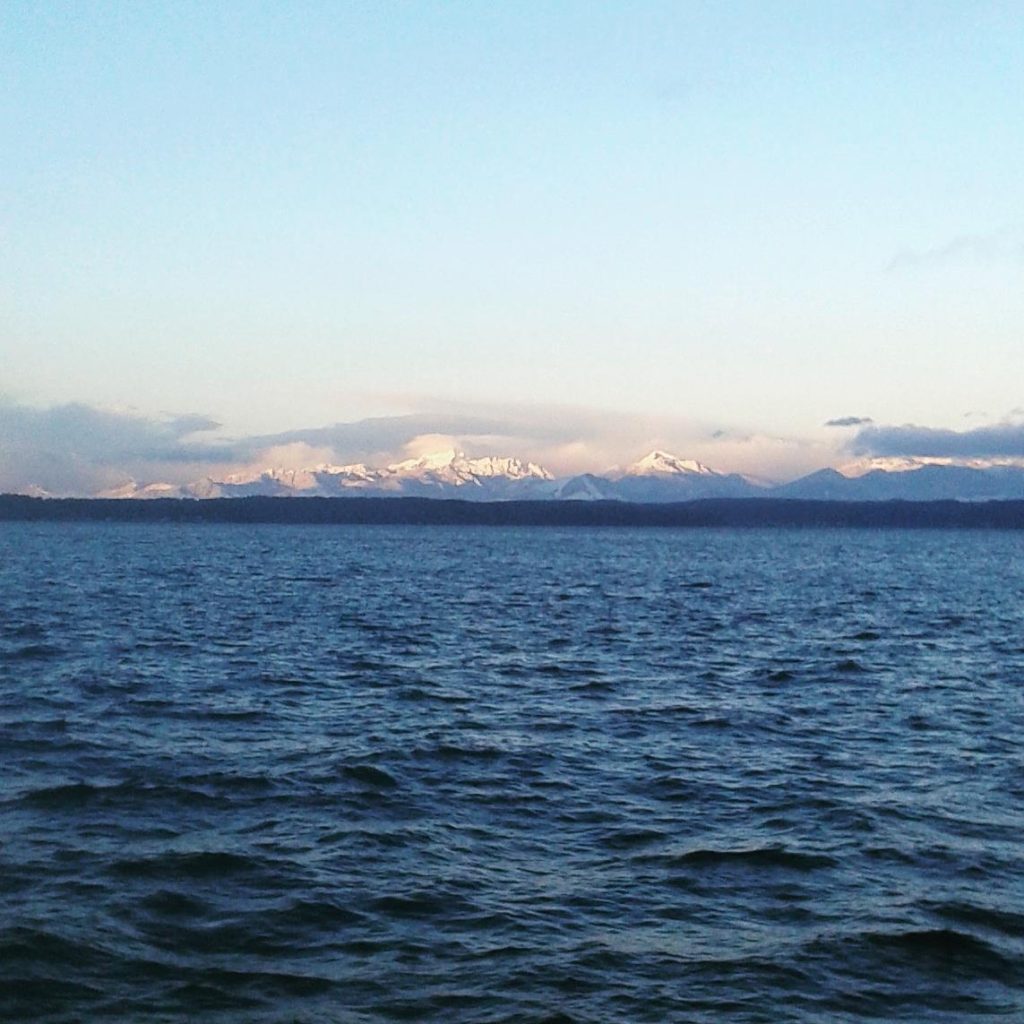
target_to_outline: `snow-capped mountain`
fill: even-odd
[[[167,482],[154,482],[142,485],[133,480],[129,480],[125,484],[99,492],[95,497],[115,499],[124,498],[139,499],[180,498],[193,496],[189,489]]]
[[[300,493],[314,493],[317,486],[315,472],[311,470],[297,470],[278,468],[271,468],[255,473],[233,473],[220,480],[206,479],[190,486],[190,490],[201,492],[203,497],[224,496],[273,495],[286,495]]]
[[[626,501],[649,502],[682,501],[706,497],[747,497],[762,493],[762,490],[737,474],[722,474],[695,460],[684,459],[660,450],[654,450],[615,477],[616,496]]]
[[[985,467],[942,463],[925,463],[909,469],[871,469],[857,476],[849,476],[832,469],[824,469],[795,481],[772,489],[768,495],[775,497],[827,500],[871,501],[886,500],[924,501],[931,500],[965,500],[970,501],[1024,499],[1024,468],[1016,465],[990,465]]]
[[[627,468],[622,475],[635,477],[646,476],[668,476],[675,477],[691,475],[720,476],[715,471],[696,460],[683,459],[660,450],[654,450]]]
[[[624,470],[604,476],[585,474],[556,480],[550,472],[538,464],[511,457],[470,457],[456,450],[446,450],[400,461],[378,469],[361,464],[343,466],[323,465],[310,469],[270,469],[196,482],[188,490],[197,497],[264,495],[329,496],[410,496],[451,497],[470,500],[548,499],[563,500],[681,501],[701,497],[739,497],[761,492],[737,474],[721,474],[694,460],[683,459],[662,451],[653,451]]]
[[[597,500],[621,500],[614,482],[605,478],[586,473],[558,481],[548,496],[554,500],[592,501]]]
[[[381,482],[397,482],[403,494],[434,494],[466,488],[480,492],[479,496],[491,498],[505,496],[506,492],[524,496],[531,490],[536,491],[538,482],[547,483],[553,480],[552,474],[540,466],[513,458],[486,457],[480,458],[468,458],[461,452],[450,450],[396,463],[382,471]],[[471,496],[460,492],[459,497]]]
[[[890,473],[897,473],[914,471],[927,466],[984,470],[1007,468],[1024,469],[1024,459],[1006,457],[995,459],[910,456],[874,456],[859,458],[838,468],[838,472],[847,477],[861,477],[875,470]]]
[[[326,464],[320,465],[313,472],[315,489],[310,493],[326,496],[342,496],[348,494],[358,494],[362,492],[377,492],[385,488],[385,484],[379,471],[360,463],[341,466]]]
[[[339,465],[324,464],[308,469],[273,468],[229,475],[221,479],[208,478],[190,485],[188,491],[193,497],[280,496],[412,496],[456,497],[474,500],[494,500],[518,497],[545,497],[553,484],[553,476],[541,466],[515,458],[487,457],[471,458],[456,450],[446,450],[376,468],[361,464]]]
[[[687,501],[704,498],[768,497],[835,501],[1024,499],[1024,465],[1007,461],[1000,463],[955,463],[950,460],[866,460],[839,470],[827,468],[780,486],[763,486],[737,474],[723,474],[695,460],[683,459],[660,450],[653,451],[628,467],[601,476],[589,473],[557,479],[541,465],[511,457],[469,457],[460,451],[448,450],[396,462],[381,468],[361,464],[339,465],[324,464],[310,468],[269,468],[199,480],[185,486],[161,482],[142,484],[132,481],[98,496],[113,498],[206,498],[255,496],[417,496],[481,501],[518,500],[626,501],[646,503]]]
[[[50,498],[58,496],[40,486],[40,485],[33,483],[24,488],[17,493],[27,497],[46,498]]]

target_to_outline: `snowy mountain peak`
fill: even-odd
[[[524,462],[517,458],[488,456],[487,457],[464,460],[463,464],[473,475],[483,477],[505,477],[509,479],[518,479],[535,478],[545,480],[553,480],[552,474],[542,467],[532,462]]]
[[[129,480],[122,485],[99,492],[95,497],[114,499],[136,499],[179,498],[185,495],[182,488],[174,484],[165,482],[154,482],[142,485],[133,480]]]
[[[681,458],[660,450],[654,450],[626,469],[625,476],[638,476],[694,474],[709,476],[718,475],[715,471],[695,460]]]
[[[1024,458],[960,459],[932,457],[900,458],[863,458],[843,467],[822,469],[786,484],[768,486],[733,473],[716,472],[694,460],[683,459],[655,449],[629,468],[604,477],[587,474],[557,479],[537,464],[512,457],[487,456],[471,458],[453,448],[398,462],[384,468],[361,464],[337,465],[325,463],[310,468],[250,467],[222,477],[206,477],[187,484],[128,480],[95,496],[128,499],[165,498],[228,498],[253,496],[388,497],[435,497],[477,501],[537,500],[597,500],[653,503],[694,501],[707,498],[773,497],[787,499],[839,501],[1024,500]],[[41,488],[28,488],[29,493],[47,496]]]
[[[489,456],[478,458],[468,458],[462,451],[446,450],[393,464],[387,467],[386,473],[399,477],[433,477],[457,484],[473,482],[479,478],[505,478],[515,480],[531,478],[549,480],[553,478],[548,471],[534,463],[524,462],[516,458]]]
[[[36,483],[32,483],[15,492],[29,497],[47,498],[56,496]]]
[[[845,476],[853,478],[864,476],[872,472],[897,473],[897,474],[914,472],[926,467],[939,467],[984,470],[1003,468],[1024,468],[1024,460],[1018,457],[982,458],[919,456],[896,456],[882,457],[876,456],[861,458],[839,467],[839,471]]]
[[[402,475],[406,475],[443,470],[465,461],[465,454],[454,449],[448,449],[427,454],[416,458],[408,459],[389,465],[387,471]]]
[[[235,486],[255,485],[260,483],[280,486],[292,490],[310,490],[316,486],[316,480],[312,471],[305,469],[292,469],[281,467],[273,467],[260,470],[244,471],[227,475],[219,482]]]
[[[349,464],[341,466],[329,463],[325,463],[317,466],[313,472],[319,475],[321,474],[331,477],[348,477],[366,479],[374,478],[378,472],[362,463]]]

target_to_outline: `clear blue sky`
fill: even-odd
[[[541,420],[559,405],[655,421],[662,442],[675,418],[700,431],[831,444],[824,420],[848,415],[961,430],[967,414],[998,422],[1024,402],[1024,4],[967,2],[525,3],[6,3],[0,10],[0,300],[0,390],[11,403],[40,407],[63,403],[212,416],[231,434],[264,434],[407,411],[533,407]]]

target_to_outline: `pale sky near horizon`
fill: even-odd
[[[833,461],[855,428],[824,428],[826,420],[869,416],[875,424],[963,432],[1000,426],[1019,448],[1024,354],[1024,2],[523,3],[7,3],[0,11],[0,461],[10,483],[34,437],[59,445],[59,409],[68,406],[155,424],[149,436],[180,438],[185,414],[222,424],[208,437],[270,438],[338,423],[408,416],[420,432],[494,443],[592,470],[656,443],[726,468],[781,476]],[[389,433],[377,450],[396,451],[406,442]]]

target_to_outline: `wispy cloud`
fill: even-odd
[[[982,266],[1003,263],[1024,264],[1024,240],[1020,233],[1005,229],[987,234],[966,234],[957,236],[939,245],[923,249],[905,249],[896,254],[890,262],[887,269],[893,271],[915,268],[939,268],[962,265],[975,265]]]
[[[849,416],[827,420],[823,425],[827,427],[840,427],[865,426],[873,423],[873,419],[869,417]]]

